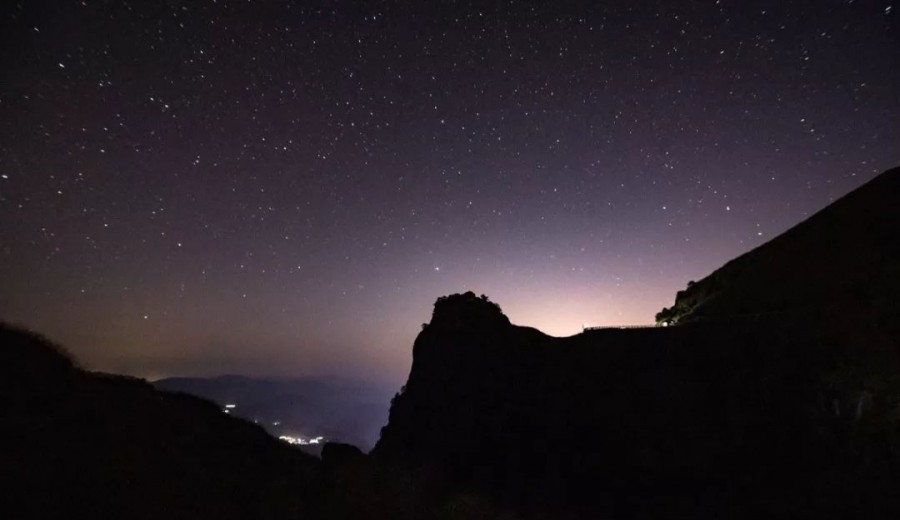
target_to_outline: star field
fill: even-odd
[[[473,289],[499,303],[512,320],[558,336],[578,333],[583,325],[646,323],[687,283],[777,235],[900,160],[900,43],[897,7],[891,1],[495,2],[217,2],[19,2],[5,9],[0,56],[0,318],[33,328],[65,344],[89,368],[143,375],[242,373],[289,375],[340,373],[400,381],[408,371],[413,338],[439,295]]]

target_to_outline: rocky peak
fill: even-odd
[[[456,294],[440,297],[435,304],[431,322],[429,326],[439,330],[450,331],[491,328],[510,325],[509,319],[502,312],[499,305],[490,301],[485,295],[476,296],[472,291],[461,294]]]

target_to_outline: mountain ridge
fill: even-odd
[[[670,323],[737,314],[773,312],[809,307],[817,307],[850,300],[857,306],[885,309],[895,302],[900,288],[900,274],[897,265],[900,249],[900,168],[893,168],[884,172],[773,239],[729,261],[699,281],[689,283],[686,289],[678,292],[673,307],[662,309],[656,316],[657,323]],[[815,285],[803,287],[799,282],[815,280]],[[880,316],[884,321],[900,317],[896,315]]]

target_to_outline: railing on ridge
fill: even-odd
[[[637,324],[635,325],[611,325],[599,326],[583,327],[582,332],[601,330],[624,329],[640,329],[657,328],[663,325],[649,324]]]

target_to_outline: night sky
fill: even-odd
[[[22,2],[5,6],[0,29],[0,319],[37,330],[68,347],[87,368],[146,376],[235,374],[286,375],[340,374],[401,383],[409,370],[412,342],[438,296],[470,289],[499,303],[511,320],[558,336],[578,333],[583,325],[649,323],[685,284],[777,235],[900,160],[900,3],[880,1],[361,2],[144,1]]]

